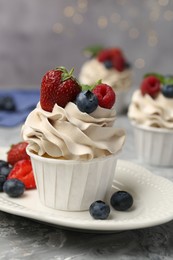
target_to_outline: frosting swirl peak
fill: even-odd
[[[166,98],[161,92],[154,99],[149,95],[148,94],[142,95],[141,91],[140,90],[136,90],[133,95],[131,103],[129,107],[128,115],[130,119],[134,121],[138,124],[154,127],[160,128],[173,129],[173,99]]]
[[[22,132],[24,140],[28,141],[30,149],[41,156],[47,155],[51,157],[76,160],[86,160],[117,153],[121,149],[125,139],[125,132],[121,129],[115,129],[113,126],[116,115],[115,109],[106,109],[99,107],[91,114],[81,112],[74,103],[70,102],[63,108],[55,104],[52,112],[44,111],[41,107],[39,102],[37,106],[28,116],[25,123],[22,128]]]

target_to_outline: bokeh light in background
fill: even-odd
[[[162,73],[173,74],[173,12],[173,1],[169,0],[147,0],[143,1],[135,0],[107,0],[109,1],[97,0],[92,1],[86,0],[76,0],[72,1],[62,0],[25,0],[7,1],[0,0],[0,88],[13,86],[18,87],[39,87],[42,76],[46,71],[59,65],[63,65],[70,69],[71,67],[75,67],[75,74],[77,77],[81,66],[86,59],[82,53],[82,49],[89,45],[98,44],[105,46],[118,46],[122,48],[134,67],[134,85],[138,84],[143,74],[150,71],[154,71]]]

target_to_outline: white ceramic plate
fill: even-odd
[[[149,227],[161,224],[169,221],[173,219],[173,183],[165,178],[154,175],[142,167],[127,161],[119,160],[116,167],[114,185],[113,183],[112,192],[119,190],[125,190],[131,193],[134,199],[134,204],[130,211],[124,212],[119,212],[111,209],[110,217],[106,220],[94,220],[90,215],[88,211],[80,212],[69,212],[54,210],[46,207],[41,204],[38,197],[37,190],[26,191],[22,197],[18,198],[11,198],[1,191],[0,196],[0,210],[9,213],[29,218],[49,224],[63,227],[65,228],[76,229],[84,231],[111,232]],[[5,150],[0,148],[0,159],[5,159]]]

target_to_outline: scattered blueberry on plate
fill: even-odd
[[[5,176],[0,174],[0,192],[4,191],[3,190],[3,186],[6,180],[6,177]]]
[[[0,175],[2,175],[6,177],[6,179],[9,174],[12,168],[8,163],[6,164],[5,164],[1,166],[0,167]]]
[[[0,161],[0,192],[4,191],[3,190],[3,185],[7,179],[8,176],[12,168],[7,161],[1,160]]]
[[[5,182],[3,186],[3,191],[8,195],[11,197],[19,197],[23,194],[25,190],[25,186],[23,182],[19,180],[14,178],[15,179],[10,179],[6,181]]]
[[[114,193],[113,193],[111,197],[110,202],[111,206],[116,210],[121,211],[125,211],[129,209],[133,204],[133,198],[131,194],[125,191],[118,191]]]
[[[4,166],[8,166],[9,165],[7,161],[1,160],[0,161],[0,168]]]
[[[90,206],[89,211],[90,215],[95,219],[98,219],[102,220],[107,219],[110,213],[110,206],[108,205],[104,202],[100,200],[93,202]]]
[[[25,190],[25,186],[23,182],[18,179],[14,178],[8,179],[10,173],[12,169],[12,167],[7,161],[1,160],[0,161],[0,192],[4,192],[3,191],[9,196],[12,197],[19,197],[23,194]]]

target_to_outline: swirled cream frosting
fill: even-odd
[[[97,59],[93,58],[93,59],[86,61],[83,65],[80,72],[79,77],[79,81],[83,84],[91,85],[96,83],[98,80],[102,79],[102,82],[112,86],[113,89],[119,91],[123,90],[127,90],[131,85],[132,81],[132,70],[128,69],[127,69],[122,72],[117,71],[113,68],[111,69],[107,69],[101,61],[100,63]]]
[[[131,103],[129,107],[128,114],[128,116],[130,119],[138,124],[147,126],[156,127],[160,128],[173,129],[173,98],[166,98],[161,92],[154,98],[147,94],[143,95],[142,94],[140,90],[136,90],[133,95],[132,98]]]
[[[93,113],[89,114],[81,112],[73,102],[69,102],[64,109],[56,104],[55,105],[52,112],[44,111],[38,102],[37,106],[28,116],[25,123],[22,128],[22,133],[24,140],[29,142],[29,149],[41,156],[47,155],[54,158],[58,158],[78,160],[87,160],[104,156],[115,154],[120,151],[124,143],[125,137],[125,132],[121,129],[117,129],[113,127],[116,115],[115,109],[106,109],[98,106],[96,110]]]

